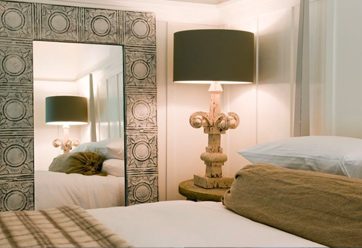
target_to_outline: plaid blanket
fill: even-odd
[[[28,211],[6,212],[0,213],[0,247],[89,247],[129,247],[126,241],[122,240],[115,234],[114,234],[84,210],[76,206],[66,206],[62,207],[36,211]]]

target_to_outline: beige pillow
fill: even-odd
[[[102,171],[108,173],[106,174],[118,177],[124,177],[125,175],[125,171],[124,160],[116,159],[108,159],[103,162]]]
[[[223,203],[229,209],[241,215],[254,220],[330,247],[362,247],[362,180],[324,173],[283,168],[270,165],[252,165],[240,170],[237,175],[229,191],[225,193]]]

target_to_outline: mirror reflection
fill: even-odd
[[[124,114],[123,99],[123,53],[121,46],[71,43],[47,42],[34,41],[33,46],[34,90],[34,153],[35,187],[35,209],[41,209],[66,205],[78,205],[87,209],[124,205],[124,147],[123,118]]]

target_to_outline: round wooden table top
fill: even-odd
[[[207,189],[194,185],[194,183],[193,179],[189,179],[191,180],[184,181],[179,184],[179,193],[184,196],[189,200],[198,201],[215,201],[220,202],[223,196],[228,189],[219,189],[221,188],[213,189]]]

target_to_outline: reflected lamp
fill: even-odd
[[[227,129],[233,129],[237,127],[239,123],[239,118],[237,114],[232,112],[225,114],[220,112],[220,96],[222,92],[222,84],[251,84],[254,80],[254,33],[236,30],[214,29],[205,29],[203,30],[191,30],[176,32],[174,35],[174,55],[173,82],[178,83],[210,84],[209,90],[211,97],[209,112],[197,112],[192,114],[189,120],[192,127],[197,128],[203,127],[204,132],[208,134],[208,145],[205,152],[200,155],[206,166],[206,172],[204,176],[194,175],[194,185],[204,188],[229,188],[234,179],[222,177],[222,167],[227,158],[220,145],[221,139],[221,134],[225,133]]]
[[[51,96],[46,98],[46,123],[49,125],[59,125],[63,127],[63,139],[56,138],[53,142],[54,147],[61,147],[64,153],[68,153],[73,147],[79,145],[79,140],[71,140],[69,137],[69,132],[70,126],[75,125],[83,125],[88,123],[88,113],[87,100],[85,97],[75,96]]]

